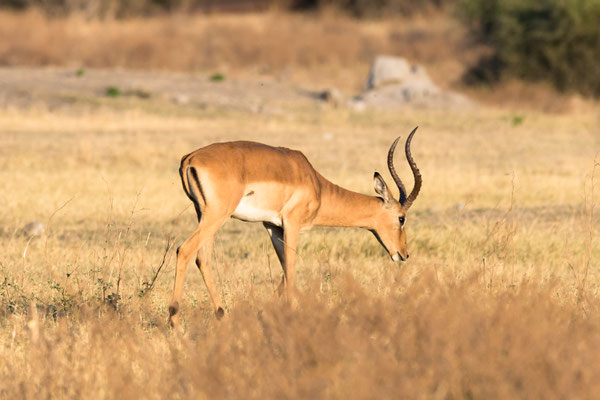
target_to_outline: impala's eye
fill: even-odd
[[[404,216],[400,216],[399,219],[400,225],[403,226],[405,222],[405,218]]]

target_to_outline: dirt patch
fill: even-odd
[[[291,105],[310,105],[316,103],[308,93],[292,86],[269,79],[242,80],[223,77],[218,80],[209,75],[176,73],[145,72],[116,70],[79,70],[59,68],[0,68],[0,106],[22,108],[41,106],[53,109],[71,106],[75,104],[95,106],[104,105],[114,100],[123,106],[123,100],[131,102],[154,104],[166,103],[184,107],[209,107],[256,112],[276,111]]]

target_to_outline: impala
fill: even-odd
[[[279,294],[285,293],[289,300],[293,296],[296,252],[299,233],[313,226],[357,227],[370,230],[396,263],[409,258],[404,227],[408,210],[418,195],[422,182],[421,174],[411,155],[410,146],[416,127],[406,139],[405,154],[414,177],[414,186],[409,196],[394,167],[394,151],[400,138],[395,139],[388,152],[388,168],[399,190],[399,200],[395,200],[380,174],[375,171],[374,182],[375,196],[357,193],[333,184],[316,171],[301,152],[248,141],[217,143],[201,148],[183,157],[179,171],[185,193],[193,203],[198,217],[198,226],[189,238],[178,248],[173,296],[169,309],[171,326],[180,329],[179,312],[187,264],[194,253],[218,319],[225,314],[211,274],[210,263],[214,235],[229,217],[249,222],[262,222],[269,234],[275,251],[283,269],[283,276],[278,289]]]

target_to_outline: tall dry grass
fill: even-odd
[[[586,315],[576,308],[559,303],[551,286],[541,288],[534,284],[525,284],[514,290],[492,293],[476,279],[444,284],[429,274],[400,284],[384,296],[360,286],[345,274],[337,278],[335,286],[342,294],[335,296],[320,293],[318,281],[311,281],[298,310],[291,312],[278,303],[252,298],[252,293],[246,294],[225,322],[217,322],[198,312],[188,316],[189,335],[180,339],[162,328],[149,325],[150,304],[138,304],[126,312],[116,313],[112,310],[84,309],[47,325],[33,317],[26,327],[17,317],[7,321],[5,330],[15,336],[7,338],[0,367],[3,377],[0,389],[5,398],[310,398],[589,398],[598,392],[599,370],[596,362],[600,347],[597,301],[593,301],[593,311]]]
[[[597,211],[600,144],[595,114],[552,115],[483,110],[468,112],[357,113],[323,108],[315,110],[290,109],[288,114],[199,111],[190,118],[132,110],[96,109],[84,113],[35,110],[0,111],[0,309],[0,398],[299,398],[593,398],[598,390],[600,344],[598,302],[600,285]],[[216,322],[200,274],[189,265],[182,311],[188,335],[179,338],[167,328],[166,317],[174,270],[174,248],[194,229],[194,211],[181,189],[177,169],[181,154],[216,140],[249,139],[301,149],[324,175],[351,189],[372,193],[372,171],[385,172],[385,154],[392,139],[418,124],[421,128],[413,143],[413,154],[424,176],[424,187],[407,220],[411,260],[400,266],[392,263],[369,233],[350,229],[315,229],[301,236],[298,265],[299,309],[290,312],[273,294],[282,273],[263,228],[230,220],[217,235],[214,256],[214,274],[227,310],[226,321]],[[30,220],[43,221],[47,232],[30,240],[19,231]],[[409,170],[402,162],[398,168],[410,187]]]
[[[64,66],[76,69],[89,67],[167,70],[200,73],[223,73],[227,76],[269,76],[313,89],[334,86],[349,94],[355,94],[364,87],[369,66],[378,54],[399,55],[424,66],[438,86],[467,92],[469,96],[488,104],[553,112],[590,108],[590,104],[578,96],[559,94],[548,85],[514,81],[492,87],[468,87],[462,82],[463,73],[488,51],[475,43],[463,26],[447,13],[430,13],[405,17],[386,18],[376,21],[359,21],[326,9],[318,14],[302,15],[288,14],[274,10],[259,14],[229,15],[225,14],[193,15],[180,14],[147,18],[91,20],[78,16],[50,18],[35,10],[19,13],[0,11],[0,66]]]
[[[426,65],[429,71],[440,85],[447,87],[458,81],[465,67],[464,63],[476,60],[476,54],[460,45],[464,31],[456,21],[442,15],[416,16],[409,19],[394,19],[375,22],[361,22],[330,12],[307,16],[273,12],[245,15],[183,15],[117,20],[90,21],[76,16],[61,18],[49,18],[38,12],[12,13],[4,11],[0,13],[0,65],[55,66],[150,69],[190,71],[197,72],[218,70],[233,74],[268,74],[305,83],[337,86],[343,89],[356,90],[363,87],[369,65],[378,54],[396,54]]]

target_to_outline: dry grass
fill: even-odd
[[[368,22],[361,22],[327,11],[317,15],[292,15],[275,12],[241,15],[177,15],[164,17],[117,20],[91,21],[75,17],[49,19],[40,13],[31,11],[23,13],[0,12],[0,65],[17,66],[52,66],[170,70],[207,73],[220,72],[230,76],[245,76],[268,75],[313,89],[334,86],[352,95],[363,88],[370,63],[379,54],[399,55],[424,66],[437,84],[444,88],[466,90],[460,78],[467,68],[475,63],[484,50],[473,45],[463,27],[449,15],[433,14]],[[468,90],[469,95],[485,103],[555,112],[587,107],[586,102],[575,97],[560,95],[547,86],[512,82],[499,89],[473,88]]]
[[[434,30],[428,27],[425,20],[414,20],[408,26],[401,20],[383,22],[361,23],[335,14],[324,14],[320,18],[276,13],[242,15],[178,16],[121,20],[87,21],[77,17],[50,19],[36,12],[19,14],[2,12],[0,16],[0,62],[5,65],[111,67],[197,71],[220,69],[233,73],[263,73],[288,76],[308,71],[313,79],[318,76],[321,81],[331,84],[332,78],[346,88],[362,87],[368,66],[376,55],[382,53],[402,54],[416,61],[422,61],[432,65],[443,62],[436,70],[445,70],[444,83],[450,82],[461,70],[453,53],[462,31],[457,24],[441,16],[433,17],[439,22]],[[338,76],[341,69],[346,76]],[[450,70],[454,75],[447,79]],[[453,45],[445,45],[449,39]],[[360,69],[364,74],[355,73]]]
[[[134,109],[119,111],[98,108],[85,114],[24,110],[0,112],[0,290],[0,397],[7,398],[538,398],[594,398],[600,381],[599,252],[596,238],[599,166],[594,167],[600,145],[595,114],[551,115],[482,110],[467,114],[419,111],[403,114],[355,113],[327,108],[273,115],[200,111],[189,117],[150,114]],[[231,220],[218,233],[214,254],[217,283],[229,314],[225,321],[215,322],[200,274],[190,265],[182,310],[188,335],[180,339],[166,328],[167,307],[173,278],[173,246],[165,253],[167,243],[179,244],[194,227],[193,210],[180,187],[177,169],[181,154],[214,141],[244,138],[301,149],[324,175],[350,188],[371,193],[372,171],[385,171],[386,148],[397,134],[405,134],[418,123],[421,127],[412,149],[424,176],[424,188],[408,219],[411,260],[400,267],[392,263],[367,231],[316,228],[302,236],[298,270],[300,307],[293,312],[272,295],[281,273],[264,228]],[[32,219],[46,223],[46,235],[29,241],[18,230]],[[147,289],[165,255],[166,262],[151,290]],[[408,168],[403,164],[400,173],[408,178]]]
[[[599,372],[596,361],[600,350],[599,321],[596,312],[589,318],[573,308],[558,305],[551,288],[526,285],[509,292],[494,295],[475,281],[446,285],[429,276],[398,284],[391,293],[384,296],[358,286],[351,280],[341,275],[332,286],[344,294],[339,296],[323,295],[316,280],[309,283],[313,293],[302,302],[299,310],[291,313],[275,303],[259,301],[244,294],[228,320],[218,323],[197,312],[187,319],[193,333],[184,338],[174,337],[160,328],[149,328],[146,319],[151,312],[148,306],[138,305],[131,312],[116,314],[111,311],[85,310],[40,330],[38,339],[34,344],[22,329],[17,329],[10,357],[0,360],[0,369],[13,371],[0,387],[6,397],[115,398],[486,398],[590,398],[599,388]]]
[[[459,60],[454,55],[462,31],[456,22],[440,16],[433,17],[438,21],[433,30],[424,19],[411,21],[409,26],[401,20],[365,24],[341,16],[326,13],[320,17],[272,13],[249,15],[176,16],[126,20],[88,21],[77,17],[50,19],[36,12],[20,14],[1,12],[0,17],[0,62],[5,65],[23,65],[38,66],[51,65],[83,67],[122,67],[138,69],[161,69],[191,71],[219,70],[234,74],[256,72],[317,83],[335,84],[345,89],[362,89],[368,67],[376,55],[383,53],[402,54],[415,61],[424,62],[435,70],[443,84],[448,84],[462,72]]]

